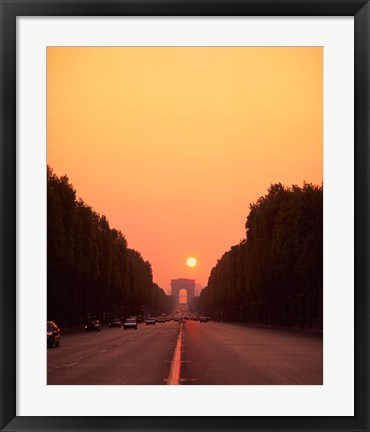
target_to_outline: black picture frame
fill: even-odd
[[[111,431],[156,430],[181,431],[230,430],[267,431],[283,430],[306,431],[370,431],[369,368],[370,361],[369,314],[369,184],[370,72],[369,68],[370,22],[370,2],[359,0],[198,0],[138,0],[134,1],[118,0],[93,1],[87,0],[74,1],[36,0],[0,0],[1,65],[0,109],[1,113],[0,238],[1,309],[0,314],[1,333],[0,348],[1,361],[0,380],[0,431],[67,431],[94,430]],[[64,417],[21,417],[16,415],[16,289],[17,278],[16,257],[16,218],[17,214],[16,185],[17,172],[16,159],[16,16],[116,16],[132,16],[138,15],[155,16],[353,16],[355,25],[355,178],[355,375],[355,415],[351,417],[294,417],[293,411],[291,417]]]

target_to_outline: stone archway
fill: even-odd
[[[188,279],[183,278],[179,279],[171,280],[171,295],[175,297],[176,304],[180,304],[179,295],[180,290],[185,289],[187,293],[187,304],[189,305],[194,297],[195,297],[195,280],[193,279]]]

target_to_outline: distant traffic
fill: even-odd
[[[206,323],[212,319],[206,316],[202,316],[197,314],[188,312],[186,308],[182,307],[182,308],[177,309],[168,315],[162,314],[155,316],[151,316],[150,314],[143,320],[141,316],[130,316],[126,319],[122,319],[118,317],[111,320],[108,325],[108,329],[119,328],[123,328],[123,330],[133,329],[137,330],[140,323],[145,323],[147,327],[149,325],[164,324],[171,321],[175,322],[184,323],[188,320],[197,321],[201,323]],[[59,347],[60,343],[61,335],[63,332],[54,321],[47,321],[47,348]],[[94,331],[99,333],[104,327],[98,318],[89,321],[81,328],[72,329],[72,331],[84,330],[86,332]]]

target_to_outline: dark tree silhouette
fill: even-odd
[[[81,200],[76,198],[76,193],[67,176],[57,177],[49,166],[47,172],[47,257],[48,261],[47,284],[47,312],[48,318],[56,321],[63,327],[80,325],[88,319],[97,318],[104,323],[115,317],[125,318],[129,315],[139,315],[146,309],[154,308],[161,312],[167,312],[173,307],[170,297],[153,282],[153,277],[150,263],[144,260],[140,253],[127,247],[127,241],[121,232],[110,227],[106,217],[98,214]]]
[[[250,211],[246,223],[246,238],[223,255],[211,272],[207,286],[201,293],[198,303],[199,310],[220,319],[246,321],[251,323],[322,328],[323,251],[323,187],[305,183],[303,187],[295,186],[288,188],[280,184],[271,185],[267,194],[250,205]]]

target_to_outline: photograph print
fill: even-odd
[[[47,385],[323,385],[323,51],[322,47],[47,47],[47,273]]]

